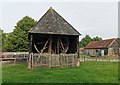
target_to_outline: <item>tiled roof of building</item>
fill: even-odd
[[[75,29],[73,28],[75,27],[73,27],[63,18],[53,9],[52,8],[51,6],[50,8],[42,17],[38,22],[29,32],[30,33],[35,33],[50,34],[56,34],[71,35],[80,35],[80,33]]]
[[[112,43],[117,39],[115,38],[111,38],[113,39],[109,39],[98,41],[91,42],[84,48],[107,48],[112,45]]]

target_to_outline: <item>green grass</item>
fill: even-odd
[[[5,83],[118,83],[118,63],[112,62],[81,62],[80,66],[78,67],[72,67],[56,68],[42,68],[30,69],[32,70],[28,69],[27,68],[26,64],[18,64],[14,66],[9,66],[7,65],[3,66],[3,77],[2,82]]]

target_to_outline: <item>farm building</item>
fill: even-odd
[[[84,49],[84,53],[85,55],[94,56],[119,56],[120,55],[119,50],[120,52],[120,45],[117,40],[117,38],[111,38],[113,39],[109,39],[98,41],[90,42]]]
[[[29,60],[29,67],[32,68],[40,66],[41,67],[48,67],[65,66],[75,66],[79,65],[79,37],[80,33],[75,29],[63,18],[51,7],[50,8],[42,17],[37,23],[29,32],[29,51],[30,55]]]

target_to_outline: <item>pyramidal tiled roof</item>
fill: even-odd
[[[82,35],[74,28],[63,18],[53,9],[52,8],[51,6],[50,8],[41,18],[37,23],[29,32],[30,33],[36,33],[51,34],[56,34],[71,35]]]
[[[113,39],[109,39],[98,41],[91,42],[84,48],[107,48],[112,45],[112,43],[118,38],[111,38]]]

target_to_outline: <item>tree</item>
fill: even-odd
[[[8,43],[6,47],[7,47],[6,50],[7,51],[28,51],[28,43],[29,45],[28,38],[28,32],[36,23],[37,22],[33,19],[27,16],[24,16],[26,17],[22,17],[24,18],[22,19],[18,22],[17,23],[14,30],[12,31],[14,32],[9,33],[7,38],[6,41]]]
[[[102,39],[103,38],[97,36],[93,38],[93,41],[101,41]]]
[[[4,33],[4,32],[0,27],[0,50],[5,51],[6,41],[6,33]]]
[[[82,39],[81,39],[80,43],[80,47],[86,47],[86,45],[90,42],[94,41],[98,41],[102,40],[102,38],[97,36],[92,39],[89,35],[87,35]]]
[[[85,47],[88,43],[92,41],[92,38],[88,35],[86,35],[80,42],[80,47]]]
[[[117,38],[117,41],[120,46],[120,38]]]
[[[0,27],[0,53],[2,49],[2,31]]]

